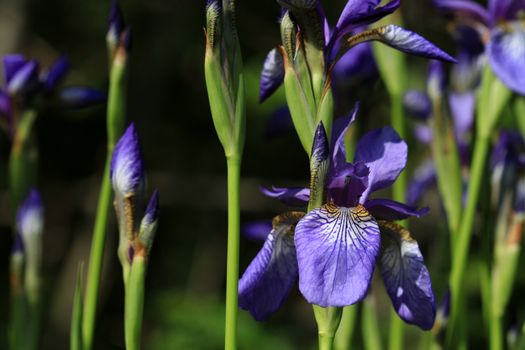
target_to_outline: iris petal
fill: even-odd
[[[369,288],[380,246],[380,238],[378,225],[374,219],[363,206],[348,208],[329,204],[308,213],[296,226],[295,239],[299,269],[299,284],[300,290],[308,302],[325,307],[331,306],[341,307],[353,304],[363,299]]]
[[[419,209],[393,200],[387,199],[373,199],[366,202],[365,206],[370,213],[377,219],[381,219],[391,221],[401,220],[405,219],[409,217],[419,217],[424,215],[428,213],[429,209],[427,208],[423,208]]]
[[[299,207],[307,205],[310,195],[310,189],[308,188],[295,187],[289,188],[281,188],[272,186],[271,188],[268,188],[261,186],[260,189],[263,194],[269,197],[274,198],[279,200],[285,204],[291,206]]]
[[[471,18],[481,22],[486,25],[490,27],[492,20],[490,15],[484,7],[477,3],[473,1],[469,0],[434,0],[434,3],[440,10],[453,13],[459,16]],[[501,1],[503,0],[496,0]]]
[[[241,235],[253,241],[260,242],[265,241],[269,233],[272,229],[272,224],[271,220],[257,220],[259,221],[254,221],[246,223],[241,226]]]
[[[264,62],[263,67],[261,74],[260,87],[259,101],[262,102],[272,95],[275,90],[282,84],[284,77],[284,64],[283,59],[281,54],[278,50],[274,48],[268,54]]]
[[[298,270],[293,235],[293,231],[296,223],[305,213],[291,212],[274,218],[273,227],[261,250],[250,264],[239,281],[239,306],[243,309],[248,310],[256,320],[262,320],[279,309],[296,281]]]
[[[368,178],[368,187],[360,199],[360,203],[364,203],[371,192],[390,186],[397,178],[406,165],[407,157],[407,145],[391,127],[385,127],[370,132],[364,135],[359,141],[356,147],[355,157],[354,162],[363,161],[370,170]]]
[[[434,323],[436,315],[434,297],[429,273],[423,261],[423,257],[416,241],[411,238],[407,230],[396,224],[388,222],[380,221],[379,226],[383,234],[382,247],[382,252],[380,260],[381,273],[388,293],[395,309],[398,314],[405,322],[416,325],[425,330],[431,329]]]
[[[456,135],[456,138],[460,139],[464,137],[471,129],[473,125],[474,121],[475,101],[475,91],[468,91],[463,93],[459,93],[453,92],[449,94],[449,103],[453,119],[454,125],[454,131]]]
[[[502,82],[514,91],[525,96],[525,75],[521,73],[525,72],[525,26],[518,21],[509,23],[505,28],[501,27],[497,27],[492,31],[491,38],[487,46],[487,50],[489,61],[494,72]]]
[[[334,169],[339,169],[346,166],[347,160],[346,151],[344,141],[345,136],[349,128],[355,119],[358,111],[359,111],[359,103],[356,103],[354,108],[348,117],[338,119],[334,121],[331,144],[333,148],[332,152],[331,167]]]

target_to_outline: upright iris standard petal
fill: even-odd
[[[263,67],[261,74],[260,87],[259,101],[262,102],[268,98],[282,83],[284,79],[284,65],[283,58],[280,52],[274,47],[268,54],[264,62]]]
[[[356,162],[355,164],[347,163],[344,167],[334,168],[330,174],[328,184],[329,196],[338,206],[352,207],[356,205],[363,193],[368,187],[369,168],[362,162]]]
[[[61,104],[67,107],[72,108],[82,108],[92,106],[106,101],[107,97],[106,93],[96,89],[85,87],[68,87],[61,90],[59,94],[59,100]]]
[[[423,261],[423,257],[416,241],[411,238],[409,232],[397,224],[380,221],[379,223],[382,235],[382,252],[380,260],[381,271],[385,286],[397,313],[405,322],[416,325],[425,330],[431,329],[434,323],[436,315],[434,297],[429,273]]]
[[[368,187],[360,199],[360,203],[364,203],[370,193],[383,188],[390,186],[397,178],[406,165],[408,148],[406,144],[392,128],[388,127],[384,127],[365,134],[356,145],[355,162],[361,161],[365,163],[370,172],[368,178]]]
[[[337,169],[343,167],[347,164],[347,158],[345,146],[344,141],[345,136],[349,128],[355,119],[359,108],[359,103],[356,103],[354,108],[348,117],[342,118],[335,120],[333,127],[331,143],[332,147],[331,168]]]
[[[274,198],[279,200],[285,204],[291,206],[299,207],[307,205],[310,195],[310,189],[308,188],[295,187],[289,188],[281,188],[272,186],[271,188],[261,186],[260,189],[263,194],[269,197]]]
[[[273,219],[273,228],[269,234],[261,250],[250,264],[239,281],[239,306],[243,309],[248,310],[256,320],[262,320],[279,309],[296,281],[298,272],[297,261],[293,235],[296,223],[305,213],[289,212]]]
[[[55,88],[63,79],[69,70],[70,66],[69,61],[66,56],[63,55],[57,60],[45,75],[43,80],[44,82],[43,86],[45,91],[49,92]]]
[[[308,302],[325,307],[331,306],[341,307],[353,304],[363,299],[368,291],[380,246],[380,237],[378,225],[374,219],[363,206],[348,208],[328,204],[307,214],[297,225],[295,233],[295,241],[299,270],[299,284],[300,290]]]
[[[132,123],[118,142],[113,153],[110,170],[110,174],[114,190],[117,194],[125,197],[133,195],[142,187],[144,179],[143,167],[143,163],[140,149],[138,136],[136,132],[134,124]]]
[[[525,67],[525,24],[518,21],[507,23],[506,27],[500,26],[493,28],[491,38],[486,48],[490,64],[494,72],[501,81],[511,89],[520,94],[525,95]]]
[[[377,219],[392,221],[402,220],[411,217],[419,217],[427,214],[429,210],[428,208],[423,208],[419,209],[415,207],[404,204],[393,200],[387,199],[373,199],[368,201],[364,204],[369,213]]]

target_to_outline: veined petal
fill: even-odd
[[[525,1],[521,0],[489,0],[488,4],[488,8],[490,13],[492,17],[496,21],[513,19],[516,15],[519,10],[525,9]]]
[[[261,74],[260,85],[259,102],[262,102],[272,95],[275,90],[281,85],[284,79],[284,64],[282,56],[280,52],[275,48],[268,53],[264,62],[263,67]]]
[[[387,199],[372,199],[365,202],[365,206],[369,213],[377,219],[392,221],[402,220],[411,217],[419,217],[427,214],[429,210],[427,207],[419,209],[393,200]]]
[[[490,64],[494,72],[499,79],[512,90],[522,95],[525,95],[525,74],[521,74],[525,71],[525,25],[518,21],[508,23],[505,27],[499,26],[492,30],[491,38],[486,49]]]
[[[360,199],[360,203],[364,203],[370,193],[389,186],[394,182],[405,167],[407,159],[407,145],[391,127],[386,127],[369,132],[364,135],[359,141],[356,146],[354,162],[363,161],[369,169],[368,182],[368,187],[365,191]]]
[[[278,199],[285,204],[291,206],[299,207],[307,205],[309,199],[310,193],[310,189],[308,188],[295,187],[289,188],[281,188],[272,186],[271,188],[261,186],[260,189],[263,194],[269,197]]]
[[[309,303],[326,307],[330,306],[341,307],[353,304],[363,299],[369,288],[380,246],[380,238],[378,225],[374,219],[363,206],[348,208],[329,204],[309,212],[297,225],[295,233],[295,241],[299,270],[299,284],[300,290]]]
[[[476,98],[474,91],[466,91],[468,92],[461,93],[451,92],[449,95],[449,103],[454,124],[454,131],[457,138],[462,138],[472,129],[474,122],[474,117]]]
[[[253,241],[260,242],[265,241],[269,233],[272,229],[272,220],[257,220],[259,221],[254,221],[246,223],[241,226],[241,235]]]
[[[451,62],[456,62],[456,60],[423,37],[416,33],[395,25],[389,25],[381,27],[375,28],[368,31],[357,34],[348,38],[346,43],[350,48],[360,43],[373,40],[376,40],[403,52],[414,55]]]
[[[295,226],[299,219],[303,217],[304,213],[298,212],[289,212],[273,219],[273,228],[267,237],[261,250],[250,264],[239,281],[239,306],[243,309],[248,310],[256,320],[262,320],[279,309],[296,281],[298,271],[296,254],[293,235]]]
[[[395,223],[380,221],[379,226],[383,235],[382,240],[382,252],[380,260],[381,273],[387,290],[397,314],[407,323],[414,324],[425,330],[431,329],[434,323],[436,314],[434,298],[429,272],[424,264],[423,257],[416,241],[411,238],[408,231]]]
[[[477,3],[473,1],[469,0],[434,0],[434,5],[440,10],[452,13],[460,17],[467,17],[478,21],[488,26],[492,25],[492,19],[489,13],[484,7]],[[498,1],[503,1],[501,0],[495,0]]]
[[[379,4],[381,0],[348,0],[348,1],[343,10],[341,14],[337,23],[337,27],[342,27],[350,18],[361,15],[369,13],[375,9]]]
[[[121,138],[117,143],[114,149],[110,169],[110,174],[114,190],[117,194],[125,197],[133,195],[142,188],[144,180],[143,165],[138,136],[133,123],[132,123]]]

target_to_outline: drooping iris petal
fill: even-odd
[[[44,80],[44,91],[48,92],[55,88],[63,79],[67,73],[70,67],[69,62],[66,56],[61,56],[53,65],[49,70],[45,76],[43,80]]]
[[[370,35],[368,40],[377,40],[385,44],[403,52],[414,55],[451,62],[455,62],[456,60],[423,37],[418,34],[395,25],[389,25],[370,30]]]
[[[414,118],[424,120],[428,119],[431,115],[432,111],[432,107],[431,102],[427,94],[422,91],[416,90],[410,90],[405,93],[403,100],[403,105],[408,115]]]
[[[297,225],[295,233],[295,241],[299,271],[299,287],[303,295],[309,303],[326,307],[330,306],[341,307],[353,304],[363,299],[368,291],[380,246],[380,238],[378,225],[374,219],[363,206],[348,208],[329,204],[309,212]]]
[[[387,199],[373,199],[368,201],[364,204],[369,213],[377,219],[392,221],[402,220],[411,217],[419,217],[427,214],[429,210],[428,208],[423,208],[419,209],[415,207],[404,204],[393,200]]]
[[[259,98],[259,102],[263,102],[265,100],[282,84],[284,77],[284,64],[282,56],[280,52],[274,47],[268,54],[264,62],[263,67],[261,74]]]
[[[429,273],[425,265],[417,242],[411,238],[408,231],[395,223],[380,221],[379,225],[382,233],[382,253],[380,259],[380,267],[385,286],[397,313],[405,322],[416,325],[425,330],[431,329],[434,323],[436,314],[434,296]]]
[[[85,87],[68,87],[61,90],[59,94],[59,100],[62,105],[66,107],[73,108],[82,108],[91,106],[105,102],[107,98],[107,94],[106,93],[96,89]]]
[[[471,130],[474,122],[474,117],[476,98],[474,91],[467,91],[469,92],[459,93],[451,92],[449,95],[449,103],[453,119],[454,125],[454,131],[457,138],[461,138]]]
[[[11,80],[17,71],[28,62],[23,55],[17,54],[4,55],[3,60],[4,73],[5,81],[5,85],[8,85]]]
[[[265,241],[268,235],[272,228],[272,220],[257,220],[259,221],[254,221],[246,223],[241,226],[241,235],[251,240],[256,242]]]
[[[117,194],[125,197],[133,195],[143,187],[144,177],[143,162],[139,143],[139,139],[134,124],[132,123],[117,143],[113,152],[110,169],[110,175],[113,187]]]
[[[423,195],[428,189],[428,188],[436,183],[436,172],[433,160],[430,159],[417,168],[412,178],[410,179],[406,193],[406,202],[408,205],[415,206],[420,200]]]
[[[308,188],[295,187],[289,188],[281,188],[272,186],[271,188],[261,186],[260,189],[263,194],[269,197],[274,198],[279,200],[283,203],[290,206],[299,207],[306,206],[308,202],[310,194],[310,189]]]
[[[239,306],[243,309],[248,310],[256,320],[262,320],[279,309],[296,281],[298,272],[296,253],[294,242],[294,229],[297,222],[305,213],[292,212],[273,218],[273,228],[267,237],[262,248],[243,274],[239,282]]]
[[[462,17],[467,17],[479,21],[488,26],[492,25],[492,19],[490,15],[484,7],[474,1],[468,0],[434,0],[434,3],[438,9],[455,14]],[[498,1],[503,1],[501,0],[495,0]]]
[[[33,60],[28,61],[15,72],[11,77],[6,87],[8,92],[11,94],[16,94],[26,92],[30,90],[36,86],[38,82],[38,74],[39,66],[37,61]]]
[[[389,186],[395,181],[406,165],[407,157],[407,145],[391,127],[386,127],[369,132],[364,135],[359,141],[356,146],[354,162],[363,161],[369,169],[368,182],[368,187],[360,199],[360,203],[364,203],[370,193]]]
[[[491,34],[491,38],[486,48],[490,64],[494,72],[499,79],[512,90],[520,94],[525,95],[525,67],[525,26],[518,21],[507,23],[505,27],[499,26],[494,28]]]

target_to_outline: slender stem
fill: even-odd
[[[88,269],[86,290],[83,314],[83,332],[84,350],[90,350],[93,344],[92,343],[95,325],[96,311],[102,268],[108,217],[109,210],[111,206],[111,201],[112,191],[109,172],[110,165],[111,153],[108,153],[100,191],[92,240]]]
[[[469,251],[470,238],[471,238],[481,185],[486,163],[487,154],[489,149],[489,138],[480,137],[475,141],[466,205],[456,240],[455,240],[452,264],[452,269],[450,277],[451,298],[452,302],[450,311],[451,315],[448,328],[449,332],[447,341],[451,344],[453,340],[455,328],[458,321],[460,308],[460,302],[462,298],[463,288],[463,282]]]
[[[139,350],[141,342],[141,334],[143,313],[144,295],[144,287],[146,271],[146,262],[143,257],[136,257],[133,259],[128,282],[125,292],[125,341],[127,350]]]
[[[391,350],[399,350],[403,349],[404,337],[404,325],[399,317],[393,309],[391,312],[389,334],[389,343],[388,348]],[[399,134],[401,138],[405,138],[406,130],[404,111],[401,97],[396,95],[391,95],[391,122],[393,127]],[[406,172],[402,172],[393,185],[392,192],[393,199],[400,202],[404,202],[407,184]],[[403,226],[407,227],[407,222],[403,222]]]
[[[347,350],[351,348],[355,326],[359,309],[359,305],[352,305],[350,306],[344,307],[340,324],[334,340],[334,348],[337,350]]]
[[[375,301],[373,295],[369,295],[363,303],[362,314],[363,339],[364,343],[364,350],[375,350],[382,349],[381,338],[378,324],[376,314]]]
[[[237,323],[238,301],[238,286],[239,264],[240,215],[240,168],[241,162],[240,157],[234,156],[227,158],[228,190],[228,236],[227,259],[226,303],[225,341],[225,350],[233,350],[237,348]]]

